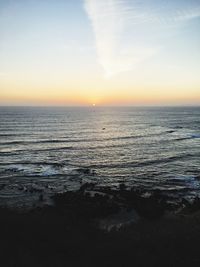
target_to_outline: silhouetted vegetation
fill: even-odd
[[[167,199],[158,192],[155,192],[148,196],[133,188],[129,190],[122,184],[118,190],[112,190],[108,186],[97,190],[93,184],[86,184],[80,188],[78,192],[67,192],[63,194],[58,194],[53,197],[56,206],[39,208],[28,211],[22,211],[18,212],[3,208],[0,209],[0,266],[6,267],[9,266],[21,267],[26,266],[30,267],[81,266],[98,266],[146,266],[200,266],[199,246],[200,236],[200,200],[196,199],[193,204],[186,201],[181,203],[183,210],[175,214],[171,206],[167,203]],[[111,216],[123,210],[129,211],[134,209],[140,217],[140,221],[125,226],[117,231],[114,229],[109,232],[99,229],[98,220]]]

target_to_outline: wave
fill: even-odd
[[[7,167],[4,169],[7,171],[14,172],[14,173],[18,172],[23,173],[28,176],[33,176],[31,175],[38,176],[54,176],[59,174],[60,172],[59,170],[50,165],[40,165],[36,168],[34,164],[14,164]]]
[[[185,159],[193,157],[199,157],[200,155],[200,153],[195,153],[197,154],[187,154],[175,156],[173,156],[165,158],[157,159],[153,160],[149,160],[141,162],[126,162],[122,163],[100,164],[91,164],[90,167],[95,168],[116,168],[139,167],[143,167],[153,165],[159,165],[165,163],[174,162],[177,160]]]
[[[49,162],[41,161],[34,162],[30,161],[17,161],[16,163],[10,162],[6,162],[6,164],[7,166],[12,165],[16,166],[19,165],[36,165],[34,166],[41,165],[46,165],[44,166],[49,165],[58,167],[62,167],[66,164],[68,164],[68,161],[66,160],[62,162],[55,162],[47,161]],[[5,165],[5,163],[0,163],[0,165],[6,166]]]
[[[192,133],[191,138],[200,138],[200,134],[193,134]]]
[[[178,176],[174,178],[168,179],[166,181],[167,184],[172,185],[177,187],[178,186],[185,186],[189,191],[189,189],[193,189],[194,190],[199,189],[200,185],[200,183],[197,177],[193,175],[192,176],[190,175],[191,176],[181,175],[183,176]]]
[[[21,149],[15,148],[10,151],[10,149],[5,148],[7,149],[3,150],[1,148],[0,152],[0,156],[9,155],[19,155],[19,153],[25,153],[23,152],[30,153],[36,153],[52,151],[70,150],[81,150],[81,148],[76,148],[72,146],[67,146],[69,147],[60,147],[52,148],[36,149],[38,148],[34,149]]]
[[[39,144],[43,144],[60,143],[80,143],[85,142],[83,143],[90,142],[100,142],[112,140],[118,140],[140,138],[144,136],[125,136],[123,137],[112,138],[108,138],[96,139],[97,138],[91,139],[81,139],[57,140],[44,140],[26,141],[17,141],[1,142],[0,145],[2,144],[5,145],[22,145]]]
[[[195,176],[177,176],[179,177],[171,178],[166,179],[166,182],[173,183],[180,183],[193,181],[195,180]]]
[[[114,151],[114,149],[119,149],[121,148],[126,149],[129,147],[137,145],[137,144],[132,142],[120,143],[115,142],[115,143],[108,144],[103,142],[103,140],[102,140],[101,144],[95,144],[94,142],[90,146],[91,141],[88,145],[86,140],[82,145],[75,145],[75,143],[68,146],[63,146],[41,147],[43,146],[35,147],[19,147],[15,146],[11,147],[5,147],[0,148],[0,157],[14,156],[16,155],[20,156],[23,153],[29,153],[33,154],[46,152],[73,151],[81,151],[85,150],[85,152],[89,151],[88,152],[97,150],[108,151],[110,148],[110,151]],[[134,163],[133,166],[144,166],[154,164],[158,164],[172,161],[177,159],[181,159],[185,157],[190,157],[199,156],[194,154],[190,153],[192,154],[185,154],[182,156],[178,157],[174,156],[170,158],[160,159],[149,161],[146,163],[141,162],[139,163]],[[157,144],[159,150],[159,145],[161,144],[169,143],[169,144],[174,142],[200,138],[200,134],[193,134],[188,137],[184,137],[167,140],[168,139],[160,140],[150,140],[150,143],[145,144],[148,146],[148,145]],[[12,145],[17,144],[23,144],[23,141],[19,141],[15,142],[7,142]],[[54,140],[53,143],[63,143],[64,145],[63,141],[59,140]],[[46,139],[44,143],[50,143]],[[66,143],[70,143],[69,139]],[[38,142],[33,143],[37,145]],[[28,144],[27,142],[23,145]],[[38,144],[42,144],[42,142],[40,143]]]
[[[104,168],[112,168],[110,169],[116,168],[145,167],[143,166],[157,165],[165,163],[174,162],[177,160],[198,157],[200,156],[199,152],[195,153],[191,153],[162,158],[158,159],[148,160],[137,162],[133,161],[127,162],[108,163],[102,164],[101,163],[97,164],[91,164],[88,166],[84,166],[87,168],[95,168],[99,169]],[[39,165],[46,166],[53,166],[57,168],[61,168],[67,165],[69,166],[73,166],[80,169],[80,165],[75,165],[77,164],[70,163],[70,160],[63,160],[65,161],[57,162],[52,162],[48,161],[48,162],[43,161],[39,162],[22,161],[18,161],[14,167],[15,167],[20,164],[24,166],[24,165],[41,166]],[[7,162],[6,165],[9,166],[14,164],[11,162]],[[5,163],[0,163],[1,167],[5,165]],[[176,178],[180,180],[182,178]]]
[[[18,136],[18,134],[14,133],[9,133],[3,134],[5,133],[0,133],[0,136],[3,137],[9,137]],[[26,135],[28,135],[27,133]]]
[[[167,130],[159,133],[154,133],[143,135],[139,135],[121,136],[105,138],[88,138],[70,139],[54,139],[36,140],[31,140],[23,141],[25,140],[11,141],[1,142],[0,144],[7,145],[16,145],[20,144],[24,145],[35,144],[42,144],[61,143],[78,143],[85,142],[83,143],[90,142],[97,142],[110,141],[121,140],[132,139],[136,139],[154,136],[159,136],[168,133],[172,133],[175,131],[171,130]],[[17,136],[15,133],[14,135],[10,135],[13,136]],[[1,135],[4,136],[4,134]]]
[[[200,134],[192,134],[185,137],[182,137],[174,139],[176,141],[181,141],[185,140],[196,139],[200,138]]]

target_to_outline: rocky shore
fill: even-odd
[[[192,203],[184,199],[177,203],[173,202],[168,198],[157,191],[151,193],[143,192],[133,188],[129,189],[122,183],[117,191],[108,187],[98,188],[95,184],[83,184],[79,190],[75,192],[71,191],[60,194],[55,194],[52,198],[54,205],[25,211],[13,210],[6,208],[0,208],[0,266],[30,267],[63,266],[104,266],[200,266],[200,201],[197,197]],[[40,201],[43,201],[42,195]]]

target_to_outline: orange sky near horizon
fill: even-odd
[[[66,1],[28,1],[23,0],[19,1],[6,1],[0,2],[0,105],[55,105],[86,106],[94,104],[101,106],[108,105],[200,105],[200,36],[199,32],[200,22],[200,4],[194,0],[189,1],[181,0],[169,1],[163,8],[161,1],[140,1],[139,7],[135,1],[103,0],[99,2],[90,0]]]

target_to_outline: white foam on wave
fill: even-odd
[[[58,175],[60,173],[58,169],[57,171],[53,166],[46,165],[48,166],[43,166],[42,165],[41,170],[39,174],[39,175],[44,176],[49,176]]]
[[[196,178],[195,176],[191,175],[179,175],[181,176],[176,176],[175,179],[178,180],[179,180],[186,184],[188,188],[189,187],[195,189],[195,188],[199,188],[200,184],[200,183]]]
[[[196,139],[200,138],[200,134],[198,133],[191,133],[179,132],[175,132],[171,134],[177,139],[175,140],[185,140],[189,139],[188,140],[192,139]]]
[[[193,134],[189,137],[194,138],[200,138],[200,134]]]
[[[5,170],[15,172],[29,172],[30,168],[28,165],[18,164],[15,164],[11,165],[7,167],[5,167]]]
[[[73,175],[74,172],[77,168],[73,166],[67,165],[59,166],[52,164],[28,164],[18,163],[20,164],[12,164],[8,166],[5,166],[4,169],[5,171],[9,171],[18,174],[16,173],[20,173],[27,176],[37,176],[44,177],[60,175]]]
[[[176,180],[187,181],[191,181],[195,180],[195,176],[191,175],[186,175],[188,176],[184,175],[180,175],[175,177]]]
[[[32,175],[43,176],[48,176],[57,175],[61,172],[53,166],[49,165],[41,165],[37,166],[29,164],[24,165],[22,164],[15,164],[13,165],[9,165],[11,166],[4,168],[8,171],[19,173],[17,172],[22,173],[25,175],[32,176]]]

